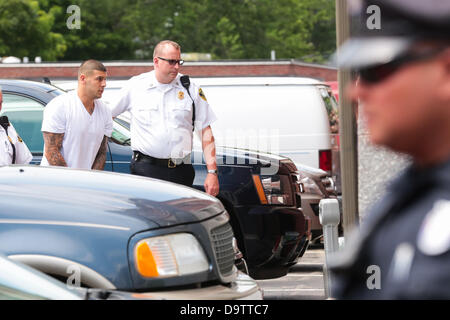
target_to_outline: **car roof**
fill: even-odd
[[[245,77],[223,77],[193,78],[195,82],[200,85],[222,85],[220,86],[229,85],[315,85],[324,84],[324,83],[314,78],[300,77]]]
[[[48,83],[28,80],[12,79],[0,79],[0,85],[3,89],[8,90],[10,90],[20,88],[27,88],[36,90],[44,92],[49,92],[60,89]]]

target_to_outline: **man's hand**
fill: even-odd
[[[219,192],[219,184],[218,177],[217,175],[212,173],[208,173],[206,177],[204,185],[205,189],[205,192],[213,196],[217,196]]]

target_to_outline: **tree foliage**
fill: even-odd
[[[297,59],[309,62],[323,62],[335,49],[335,4],[333,0],[230,0],[226,1],[208,0],[20,0],[2,0],[9,4],[0,3],[0,30],[2,34],[0,41],[0,49],[2,54],[15,48],[16,55],[38,49],[47,54],[45,59],[75,60],[94,58],[101,60],[142,59],[151,59],[155,44],[164,39],[170,39],[182,44],[182,52],[196,52],[211,53],[215,59],[269,59],[271,50],[276,50],[277,58]],[[69,16],[66,10],[69,5],[78,5],[81,11],[81,29],[68,29],[66,23]],[[31,36],[37,32],[41,34],[40,38]],[[8,14],[3,7],[10,7]],[[15,19],[7,19],[11,15]]]
[[[133,59],[135,48],[133,41],[133,31],[128,29],[122,22],[125,10],[129,5],[133,5],[133,1],[125,0],[48,0],[47,8],[56,7],[60,8],[56,17],[57,21],[54,27],[54,31],[64,36],[67,46],[67,51],[63,58],[65,60],[85,60],[91,58],[102,60],[129,59]],[[67,13],[67,8],[72,5],[79,6],[80,12],[81,24],[80,29],[68,29],[67,22],[72,13]]]
[[[48,10],[44,11],[40,6],[41,3],[46,5],[46,1],[22,0],[0,1],[0,56],[16,56],[21,58],[26,56],[31,58],[39,56],[46,60],[54,60],[63,56],[67,48],[63,36],[53,31],[55,17],[59,12],[60,8],[47,6]]]

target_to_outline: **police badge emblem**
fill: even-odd
[[[439,200],[434,205],[430,212],[426,216],[422,224],[418,235],[417,242],[418,247],[421,252],[427,255],[439,255],[447,252],[450,248],[450,200]]]
[[[199,96],[205,101],[207,101],[206,97],[201,88],[199,88]]]
[[[185,99],[184,98],[184,92],[180,91],[178,93],[178,98],[181,100]]]

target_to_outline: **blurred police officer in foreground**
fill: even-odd
[[[8,165],[13,164],[28,164],[32,159],[32,155],[25,143],[20,137],[15,130],[15,129],[6,116],[0,116],[0,147],[3,152],[0,152],[0,166]],[[2,107],[3,97],[2,91],[0,86],[0,112]]]
[[[386,194],[366,217],[357,235],[346,239],[345,249],[336,255],[330,264],[334,283],[332,297],[347,299],[450,299],[450,1],[436,0],[374,0],[360,2],[351,13],[360,15],[362,32],[357,36],[352,38],[338,50],[338,63],[340,67],[358,71],[358,81],[347,90],[351,99],[361,102],[372,142],[412,156],[413,163],[390,186]],[[372,20],[367,23],[378,11],[380,20],[378,27]]]

